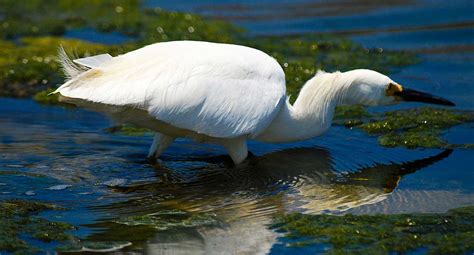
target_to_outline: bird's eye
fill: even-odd
[[[393,96],[394,94],[398,92],[402,92],[403,90],[402,86],[398,84],[392,83],[390,83],[387,88],[386,92],[387,96]]]

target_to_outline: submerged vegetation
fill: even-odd
[[[408,148],[415,148],[419,147],[428,148],[442,148],[465,147],[472,146],[468,144],[454,145],[450,144],[441,138],[444,130],[453,126],[473,121],[474,115],[472,112],[460,111],[427,107],[414,108],[406,110],[391,111],[380,114],[369,114],[362,106],[345,106],[339,108],[335,116],[335,123],[344,125],[350,128],[357,128],[361,129],[369,134],[378,136],[379,143],[384,146],[391,147],[402,146]]]
[[[403,146],[410,148],[422,147],[431,148],[450,147],[450,145],[440,137],[443,130],[459,124],[474,120],[472,113],[465,113],[442,109],[437,109],[429,107],[424,107],[400,111],[393,111],[385,113],[382,119],[368,122],[360,126],[364,131],[370,134],[375,134],[380,135],[379,140],[380,144],[388,147]]]
[[[37,216],[38,213],[48,210],[60,210],[60,207],[50,204],[32,201],[18,200],[0,201],[0,251],[14,252],[20,254],[25,254],[36,253],[40,250],[38,248],[30,245],[27,241],[33,239],[44,243],[57,242],[72,241],[76,238],[66,232],[76,228],[68,223],[60,222],[53,222]]]
[[[288,238],[295,240],[292,245],[297,247],[312,244],[319,244],[326,245],[331,248],[327,253],[332,254],[384,254],[392,252],[404,253],[422,249],[422,253],[435,254],[466,254],[474,251],[474,206],[454,209],[442,214],[406,214],[384,215],[346,215],[342,216],[326,215],[312,215],[292,214],[280,217],[274,228],[285,232]],[[302,237],[311,237],[302,241],[298,241]]]
[[[151,130],[144,128],[134,126],[126,124],[122,124],[122,125],[115,126],[107,128],[106,131],[110,133],[115,133],[123,135],[132,136],[142,136],[151,133]]]
[[[115,221],[115,223],[130,226],[137,226],[142,225],[151,227],[158,230],[165,230],[170,228],[181,227],[193,227],[207,225],[212,225],[218,223],[211,214],[190,214],[184,211],[174,210],[167,211],[161,211],[157,213],[149,214],[145,215],[124,217]]]
[[[109,252],[129,246],[131,243],[127,241],[83,241],[69,232],[78,228],[68,223],[62,222],[50,221],[37,215],[44,211],[55,210],[65,210],[55,205],[41,202],[22,200],[7,200],[5,201],[0,201],[0,253],[7,252],[17,254],[36,254],[45,252],[41,247],[46,243],[52,243],[59,252],[79,252],[83,251],[98,252]],[[196,222],[201,218],[190,217]]]

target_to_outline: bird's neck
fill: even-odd
[[[257,140],[269,142],[290,142],[308,139],[323,134],[331,125],[334,114],[335,106],[346,103],[345,97],[349,84],[337,78],[342,74],[338,72],[336,73],[327,73],[319,74],[305,84],[293,106],[287,101],[269,127],[257,137]]]

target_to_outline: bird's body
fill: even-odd
[[[220,144],[257,136],[268,126],[285,102],[285,79],[284,72],[276,61],[263,52],[243,46],[202,42],[182,41],[154,44],[114,58],[106,59],[102,57],[103,63],[94,63],[90,69],[74,77],[58,89],[64,99],[103,111],[120,121],[148,128],[160,133],[160,137],[189,137],[199,141],[206,141]]]
[[[153,44],[116,57],[106,54],[75,60],[73,64],[64,53],[61,57],[63,67],[70,79],[54,92],[61,94],[62,100],[103,112],[111,116],[114,120],[148,128],[156,132],[155,138],[149,152],[149,157],[157,157],[176,137],[187,137],[202,142],[216,143],[225,147],[235,163],[241,163],[247,156],[246,139],[253,139],[269,142],[286,142],[305,139],[319,135],[329,128],[336,105],[361,103],[371,105],[395,101],[379,98],[386,93],[386,88],[372,85],[382,83],[388,85],[393,83],[388,77],[369,70],[359,70],[343,73],[328,73],[320,72],[304,86],[294,105],[290,104],[286,95],[285,76],[281,67],[273,58],[261,51],[244,46],[192,41],[178,41]],[[361,87],[353,85],[357,82],[370,85]]]

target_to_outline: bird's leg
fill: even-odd
[[[175,138],[170,136],[165,135],[157,132],[154,137],[154,139],[148,153],[148,157],[149,159],[158,158],[163,151],[173,142]]]
[[[225,148],[232,159],[233,161],[236,165],[241,163],[246,159],[248,155],[248,151],[245,137],[239,137],[237,138],[227,139],[223,140],[220,144]]]

